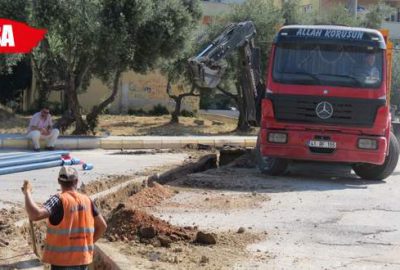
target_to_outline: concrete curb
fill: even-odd
[[[136,136],[127,137],[111,136],[106,138],[94,137],[60,137],[57,142],[56,147],[59,149],[126,149],[177,149],[186,147],[188,145],[194,145],[199,144],[208,145],[214,147],[221,147],[225,145],[244,147],[255,147],[257,136]],[[30,140],[22,136],[14,136],[16,137],[0,138],[0,149],[31,149],[32,145]],[[43,148],[45,146],[44,142],[40,142]]]
[[[93,268],[96,269],[122,270],[128,270],[132,269],[132,262],[130,261],[116,249],[105,243],[96,243],[95,247],[94,258],[94,262]]]

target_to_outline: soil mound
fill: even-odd
[[[149,207],[154,206],[160,203],[164,200],[172,197],[175,193],[174,191],[167,187],[161,185],[157,183],[152,183],[150,186],[141,190],[137,193],[127,199],[126,204],[127,208],[138,209],[145,207]]]
[[[7,246],[9,241],[10,243],[14,236],[18,235],[21,233],[19,228],[18,228],[14,225],[15,221],[25,217],[25,215],[26,215],[24,210],[18,210],[13,207],[14,208],[8,209],[0,209],[0,247],[4,247],[5,243]]]
[[[139,240],[142,242],[167,246],[172,242],[183,241],[193,241],[197,230],[191,227],[186,227],[184,228],[172,225],[143,211],[137,209],[124,207],[126,205],[121,205],[116,208],[108,221],[108,229],[106,233],[107,240],[114,241],[120,240],[125,241]]]

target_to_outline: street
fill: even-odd
[[[107,215],[112,233],[100,241],[99,245],[111,260],[118,261],[122,256],[127,263],[126,269],[273,269],[400,269],[400,204],[398,200],[400,192],[397,186],[400,175],[400,167],[385,181],[365,181],[358,178],[351,172],[350,168],[340,164],[329,165],[322,163],[296,163],[291,165],[288,175],[276,177],[262,175],[254,165],[251,156],[246,155],[225,166],[183,176],[162,186],[144,189],[132,195],[128,190],[117,193],[98,202],[103,207],[109,205],[111,209],[122,203],[129,208],[140,210],[146,218],[141,221],[130,221],[128,209],[123,212],[114,211]],[[198,231],[214,233],[218,242],[213,245],[199,245],[191,241],[173,241],[169,248],[141,241],[136,232],[120,229],[150,221],[154,223],[143,223],[150,227],[162,224],[168,228],[193,228]],[[2,235],[2,240],[10,243],[11,248],[0,249],[5,258],[18,258],[19,250],[29,257],[2,261],[0,269],[14,269],[28,263],[28,269],[40,269],[40,265],[34,258],[25,239],[26,232],[12,228],[12,237]],[[172,154],[151,155],[129,156],[112,156],[115,161],[124,159],[131,164],[139,157],[149,165],[167,155],[172,158]],[[176,160],[164,168],[171,171],[188,154],[182,153],[174,156]],[[17,216],[24,218],[21,205],[13,203]],[[108,172],[118,175],[127,172],[120,162],[121,167]],[[112,223],[120,212],[122,225],[115,227]],[[36,187],[41,188],[43,180],[37,177]],[[79,152],[83,157],[94,152]],[[39,175],[44,172],[37,171],[32,175]],[[112,188],[112,183],[102,188]],[[127,180],[120,179],[115,185]]]
[[[252,194],[255,199],[259,196],[268,196],[268,200],[246,207],[219,209],[212,206],[206,211],[196,203],[199,211],[183,206],[191,204],[191,198],[196,201],[196,196],[186,196],[182,191],[171,200],[182,203],[181,207],[171,209],[167,206],[157,208],[157,214],[166,217],[170,217],[169,221],[174,224],[189,225],[195,220],[197,226],[219,231],[236,230],[240,227],[249,228],[252,232],[267,233],[263,241],[249,245],[246,249],[252,253],[249,257],[235,264],[233,269],[400,269],[399,253],[400,249],[400,208],[398,183],[400,171],[398,167],[393,176],[382,182],[369,182],[360,180],[350,173],[350,169],[340,165],[328,165],[307,163],[294,165],[289,176],[281,177],[267,177],[262,175],[255,169],[222,168],[191,176],[182,183],[186,185],[212,188],[208,191],[215,196],[234,197]]]

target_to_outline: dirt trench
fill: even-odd
[[[141,182],[133,182],[120,189],[105,196],[95,199],[95,203],[107,219],[109,226],[105,236],[102,242],[115,247],[125,256],[134,260],[138,260],[143,269],[195,269],[200,266],[206,269],[229,269],[231,264],[221,258],[231,258],[233,261],[246,256],[245,246],[260,239],[258,234],[246,232],[209,232],[206,228],[201,230],[196,226],[174,226],[164,219],[153,216],[152,212],[156,206],[182,192],[186,192],[186,188],[173,187],[158,184],[156,181],[167,183],[184,179],[186,175],[217,167],[221,156],[203,153],[203,155],[196,154],[185,164],[177,168],[170,169],[162,168],[152,171],[152,175]],[[32,261],[31,244],[28,225],[18,229],[12,223],[26,213],[22,211],[15,211],[11,215],[7,213],[0,213],[2,217],[9,215],[9,220],[0,219],[0,259],[8,255],[1,252],[7,249],[21,249],[21,242],[24,242],[25,255],[30,255]],[[81,187],[81,191],[91,195],[106,191],[114,186],[129,182],[132,177],[122,176],[115,176],[100,180]],[[222,156],[223,161],[231,166],[248,166],[249,152],[245,158],[238,159]],[[34,224],[40,248],[43,244],[46,227],[44,222]],[[4,259],[0,264],[0,269],[18,269],[22,267],[19,263],[9,264]],[[111,266],[101,265],[102,259],[98,257],[94,264],[96,269],[110,269]],[[235,150],[233,155],[243,154]],[[35,265],[37,261],[33,260],[30,264]],[[141,176],[147,175],[144,172]],[[7,241],[11,237],[12,241]]]

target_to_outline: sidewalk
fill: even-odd
[[[56,148],[61,149],[145,149],[154,149],[177,148],[182,148],[188,145],[194,145],[199,144],[208,145],[214,147],[220,147],[225,145],[245,147],[255,147],[256,143],[256,136],[111,136],[107,137],[85,136],[61,136],[57,141]],[[32,148],[31,141],[21,134],[0,134],[0,149],[9,149],[13,148],[22,149],[28,149]],[[43,147],[45,146],[43,141]]]
[[[93,169],[89,171],[84,171],[81,166],[77,165],[73,166],[78,170],[80,183],[88,184],[94,181],[99,180],[105,181],[116,176],[127,176],[138,177],[138,174],[146,170],[163,166],[171,167],[181,165],[188,156],[188,154],[182,153],[158,153],[146,155],[140,155],[118,154],[119,151],[96,149],[92,150],[74,150],[70,152],[71,156],[94,165]],[[20,189],[24,179],[30,180],[34,189],[33,197],[35,201],[41,203],[48,199],[50,195],[56,193],[59,188],[57,180],[60,167],[49,168],[10,174],[0,176],[1,187],[0,192],[0,208],[9,208],[13,206],[21,206],[23,202],[23,197]],[[4,154],[11,152],[9,151],[0,150],[0,157]],[[15,153],[22,152],[26,151],[15,151]]]

